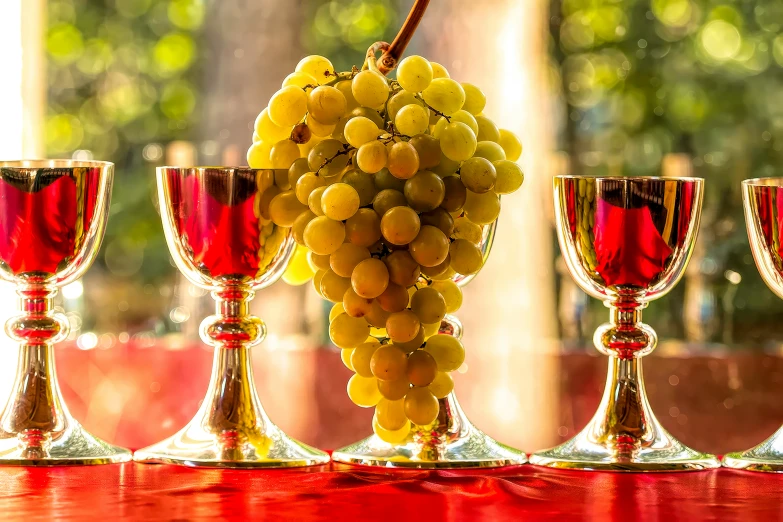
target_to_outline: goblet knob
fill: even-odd
[[[10,397],[0,417],[0,465],[56,465],[99,464],[131,460],[129,450],[110,445],[87,432],[69,413],[60,393],[54,363],[53,344],[67,338],[69,323],[63,314],[54,312],[53,300],[59,288],[84,274],[96,256],[105,231],[113,176],[113,164],[105,162],[43,160],[0,162],[0,278],[16,285],[16,291],[19,296],[20,314],[8,320],[5,325],[6,334],[19,344],[18,366]]]
[[[329,455],[290,438],[272,423],[262,408],[256,392],[250,361],[250,348],[260,343],[266,335],[266,327],[260,319],[249,314],[248,306],[256,291],[273,283],[281,276],[293,252],[295,245],[290,229],[276,226],[269,218],[269,202],[279,191],[274,184],[274,171],[243,168],[190,168],[160,167],[157,172],[158,190],[164,230],[169,248],[178,268],[193,284],[211,291],[216,303],[216,313],[203,321],[200,332],[204,342],[215,348],[212,376],[205,399],[195,417],[186,427],[168,439],[135,453],[134,458],[138,462],[169,463],[200,467],[281,467],[302,466],[329,462]]]
[[[763,178],[742,181],[742,190],[746,224],[751,248],[756,265],[766,284],[778,297],[783,298],[783,250],[781,246],[781,227],[783,216],[783,178]],[[744,452],[727,454],[723,460],[723,466],[754,471],[783,472],[783,427],[758,446]]]
[[[594,298],[601,299],[610,309],[610,322],[599,327],[594,335],[594,343],[598,350],[609,357],[608,377],[603,398],[593,419],[577,436],[556,448],[535,453],[530,459],[533,464],[561,468],[625,471],[673,471],[712,468],[720,465],[714,456],[692,450],[673,438],[658,422],[647,400],[642,375],[642,357],[655,349],[657,337],[653,329],[640,321],[642,312],[650,301],[661,297],[673,288],[683,274],[693,248],[698,229],[703,191],[703,180],[698,178],[614,177],[557,176],[554,180],[554,192],[557,232],[561,250],[571,274],[582,289]]]
[[[440,408],[438,416],[432,424],[425,426],[413,425],[407,438],[399,444],[390,444],[374,435],[333,452],[332,459],[339,462],[376,466],[412,468],[466,468],[493,467],[525,463],[527,458],[525,453],[502,444],[482,432],[468,419],[453,392],[438,400]],[[462,325],[456,317],[449,314],[442,321],[439,333],[454,336],[461,340],[463,330]],[[484,228],[480,246],[485,263],[493,243],[497,226],[496,221]],[[463,286],[472,280],[475,274],[465,276],[456,273],[451,279],[459,286]]]

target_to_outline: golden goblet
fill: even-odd
[[[778,297],[783,298],[783,250],[781,246],[781,225],[783,225],[783,178],[763,178],[742,181],[742,189],[746,223],[751,248],[756,265],[766,284]],[[727,454],[723,460],[723,466],[754,471],[783,472],[783,427],[758,446],[744,452]]]
[[[610,309],[610,322],[599,327],[594,336],[594,343],[598,350],[609,357],[608,377],[603,398],[593,419],[578,435],[560,446],[532,454],[532,464],[560,468],[620,471],[675,471],[714,468],[720,465],[715,456],[694,451],[673,438],[661,425],[654,415],[647,399],[642,374],[642,358],[656,347],[657,337],[653,329],[641,321],[641,313],[650,301],[661,297],[674,287],[683,274],[693,248],[698,229],[703,191],[703,180],[697,178],[618,177],[557,176],[554,180],[554,196],[558,239],[570,273],[582,289],[594,298],[601,299]]]
[[[425,426],[413,425],[405,441],[398,444],[390,444],[374,435],[333,452],[332,459],[338,462],[374,466],[409,468],[465,468],[494,467],[526,463],[526,453],[501,444],[478,429],[466,416],[457,400],[454,391],[439,401],[440,410],[437,418],[432,424]],[[458,338],[462,338],[462,325],[454,315],[447,315],[441,323],[440,334],[452,335]],[[497,225],[497,221],[485,227],[480,247],[485,261],[488,257],[495,235]],[[457,274],[452,278],[458,286],[463,286],[473,279],[475,274],[467,276]]]
[[[53,344],[67,338],[69,323],[65,316],[54,311],[53,300],[59,288],[83,276],[95,258],[104,234],[110,201],[114,166],[109,162],[42,160],[0,162],[0,278],[16,285],[21,313],[5,322],[5,332],[20,345],[18,364],[11,395],[0,417],[0,465],[58,465],[99,464],[128,461],[131,455],[128,450],[110,445],[87,432],[69,413],[60,394],[54,363]]]
[[[203,321],[200,332],[204,342],[215,348],[212,376],[205,399],[195,417],[185,428],[166,440],[136,452],[133,459],[140,462],[168,463],[199,467],[262,467],[266,468],[304,466],[329,462],[329,455],[290,438],[272,423],[262,408],[256,392],[250,361],[250,349],[262,341],[267,329],[260,319],[249,314],[249,303],[256,291],[273,283],[282,275],[295,246],[290,229],[276,226],[269,218],[269,201],[275,194],[274,171],[243,168],[190,168],[160,167],[157,173],[159,200],[166,239],[177,266],[193,284],[211,291],[216,303],[216,313]]]

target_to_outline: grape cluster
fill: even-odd
[[[399,62],[396,81],[385,78],[368,59],[369,68],[336,74],[328,59],[311,55],[300,62],[256,119],[253,143],[248,152],[248,163],[252,168],[275,169],[275,186],[266,192],[260,211],[280,227],[290,227],[299,246],[283,279],[292,284],[303,284],[311,278],[318,294],[335,303],[330,314],[330,338],[341,349],[344,364],[355,372],[348,384],[348,395],[359,407],[376,407],[373,427],[379,438],[392,443],[404,440],[413,425],[429,425],[437,419],[440,402],[454,388],[450,373],[460,368],[466,353],[459,338],[438,333],[443,318],[461,307],[462,294],[453,277],[478,273],[484,261],[480,247],[486,227],[496,220],[500,211],[499,195],[515,192],[523,184],[524,174],[516,162],[523,148],[515,134],[499,128],[482,113],[487,99],[477,86],[452,80],[443,66],[414,55]]]

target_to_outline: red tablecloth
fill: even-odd
[[[373,521],[464,521],[547,520],[628,521],[640,520],[691,521],[714,520],[727,521],[778,520],[783,518],[783,476],[722,469],[704,472],[653,474],[598,473],[542,469],[528,465],[497,470],[455,471],[423,471],[371,470],[336,464],[303,469],[266,471],[193,469],[174,466],[128,464],[97,467],[25,468],[0,468],[0,520],[218,520],[225,519],[282,521],[288,520]]]

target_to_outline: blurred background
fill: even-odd
[[[493,437],[531,452],[572,437],[592,416],[603,388],[605,361],[592,346],[592,331],[608,318],[605,307],[576,288],[560,258],[552,224],[551,175],[563,174],[704,176],[707,180],[701,234],[686,276],[670,295],[648,307],[644,319],[657,330],[662,343],[646,365],[650,400],[664,425],[687,444],[719,453],[748,447],[767,437],[783,420],[783,406],[777,398],[783,377],[781,303],[761,281],[748,248],[739,189],[742,178],[777,175],[783,151],[783,8],[778,0],[442,0],[432,3],[408,50],[444,64],[456,79],[481,85],[489,99],[485,113],[523,138],[526,181],[522,191],[504,199],[498,238],[486,269],[465,289],[466,303],[457,315],[464,322],[468,359],[457,375],[457,392],[470,418]],[[100,255],[85,278],[63,289],[58,301],[70,317],[72,336],[57,349],[60,378],[70,409],[92,432],[119,444],[139,448],[174,432],[193,416],[206,388],[212,354],[197,339],[198,323],[213,310],[210,297],[181,278],[168,255],[156,206],[154,170],[159,165],[243,164],[255,117],[302,56],[319,53],[330,58],[338,70],[361,65],[366,48],[377,40],[392,40],[411,7],[411,0],[3,0],[0,4],[0,42],[3,79],[0,83],[0,158],[41,157],[109,160],[118,164],[110,220]],[[264,405],[274,420],[292,435],[322,448],[335,448],[370,434],[371,412],[352,406],[344,391],[349,374],[325,335],[328,307],[309,286],[292,288],[281,282],[257,295],[252,310],[269,324],[269,338],[254,351],[255,374]],[[0,393],[7,393],[16,353],[6,338],[0,350]],[[13,290],[1,288],[0,314],[10,315],[14,307]]]

